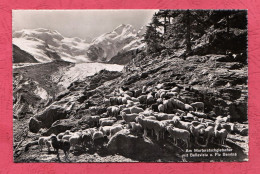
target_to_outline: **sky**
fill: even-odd
[[[158,10],[12,10],[13,20],[13,31],[18,31],[22,29],[27,29],[44,28],[52,30],[56,30],[64,36],[67,37],[78,37],[83,39],[90,38],[92,39],[100,35],[111,31],[121,24],[130,24],[137,30],[151,22],[152,15]]]

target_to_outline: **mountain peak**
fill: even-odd
[[[128,32],[135,33],[136,33],[136,31],[134,27],[132,25],[128,24],[122,24],[120,25],[114,29],[114,33],[115,32],[120,35],[121,34],[126,32],[130,33]]]

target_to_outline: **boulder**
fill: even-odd
[[[36,118],[32,117],[31,116],[29,123],[29,131],[34,132],[32,133],[36,133],[40,130],[42,123],[42,122],[37,120]]]
[[[66,120],[59,120],[55,121],[52,125],[47,131],[42,134],[44,136],[48,136],[52,134],[55,134],[56,135],[62,132],[66,132],[64,131],[69,130],[73,128],[76,124],[76,122],[69,119],[64,119]]]
[[[29,126],[29,130],[32,132],[38,132],[40,128],[50,128],[52,124],[56,121],[61,119],[65,119],[69,117],[68,116],[69,111],[64,109],[63,107],[54,105],[52,105],[48,107],[40,113],[34,117],[30,119]]]
[[[161,150],[158,145],[157,145],[150,140],[151,139],[135,136],[131,134],[130,134],[129,130],[124,129],[114,135],[109,141],[107,146],[107,150],[113,154],[118,153],[122,155],[129,156],[129,157],[133,156],[136,158],[145,158],[147,159],[155,157],[161,152]]]

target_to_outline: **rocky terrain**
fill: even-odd
[[[247,110],[248,91],[247,84],[248,76],[246,47],[247,31],[237,26],[230,27],[229,36],[225,37],[224,29],[215,29],[211,26],[206,27],[208,32],[193,40],[192,53],[187,54],[185,47],[172,48],[162,47],[160,51],[152,53],[142,49],[138,39],[131,44],[136,49],[132,50],[119,42],[120,50],[103,46],[110,43],[110,38],[117,38],[121,33],[129,39],[134,30],[128,25],[123,25],[113,31],[102,36],[103,40],[98,38],[93,42],[95,46],[88,50],[88,58],[94,60],[105,57],[110,65],[90,64],[76,64],[60,60],[29,66],[18,67],[14,69],[13,82],[14,94],[13,98],[14,102],[14,162],[155,162],[244,161],[248,161],[248,133]],[[65,160],[63,151],[58,159],[53,149],[49,152],[46,147],[40,152],[38,138],[54,135],[62,136],[72,136],[77,138],[76,148],[71,148],[69,160]],[[187,151],[191,149],[219,149],[230,150],[236,155],[205,157],[191,157]],[[190,125],[186,131],[190,136],[189,147],[181,137],[176,143],[170,133],[170,129],[179,128],[180,121]],[[148,120],[148,115],[153,118],[151,122],[160,124],[160,134],[156,134],[157,128],[146,128],[142,123]],[[139,108],[141,112],[131,112],[126,114],[136,114],[130,124],[124,115],[124,110],[132,108]],[[224,129],[228,131],[226,143],[221,143],[215,133]],[[205,131],[210,125],[214,125],[213,141],[208,142]],[[195,120],[204,128],[197,134],[190,129]],[[191,105],[198,101],[204,103],[203,110],[198,111]],[[111,131],[105,132],[105,126],[116,127],[117,132],[112,135]],[[111,124],[106,125],[99,121],[103,119],[110,120]],[[217,24],[221,26],[224,18],[219,18]],[[164,102],[174,101],[171,107]],[[94,133],[103,134],[95,139]],[[126,65],[123,68],[119,65],[113,65],[113,63]],[[102,50],[96,45],[101,45],[106,51]],[[229,20],[236,20],[236,14]],[[91,134],[91,139],[84,139]],[[139,32],[134,32],[136,37]],[[240,43],[236,47],[234,43]],[[110,55],[105,55],[108,51]]]

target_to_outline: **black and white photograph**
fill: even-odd
[[[239,162],[248,161],[248,58],[248,29],[247,10],[195,10],[159,9],[143,10],[139,9],[125,10],[93,10],[12,10],[12,51],[13,73],[13,162],[18,163],[91,163],[181,162]]]

